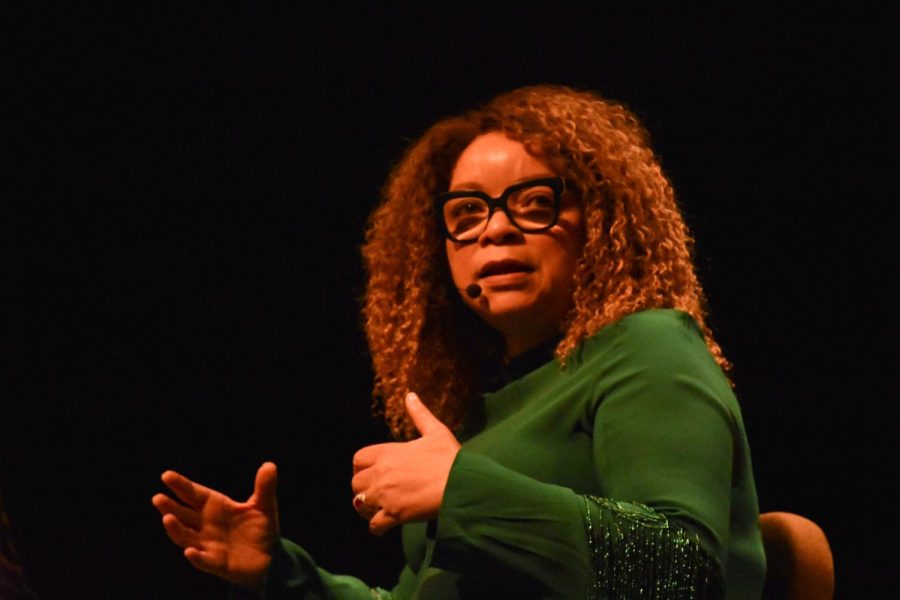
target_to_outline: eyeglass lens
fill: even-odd
[[[546,185],[537,185],[516,190],[506,200],[508,215],[515,226],[526,232],[544,229],[551,225],[555,219],[556,206],[553,189]],[[474,196],[456,197],[449,200],[443,205],[443,214],[447,228],[453,238],[462,241],[476,238],[483,232],[490,218],[490,208],[488,203],[483,197]]]

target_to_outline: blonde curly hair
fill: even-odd
[[[449,275],[443,238],[433,210],[432,196],[448,189],[451,173],[460,154],[480,134],[497,131],[523,144],[527,151],[555,171],[580,198],[585,216],[586,241],[575,269],[573,303],[555,353],[562,365],[583,340],[628,314],[651,308],[675,308],[689,313],[700,326],[710,350],[724,371],[731,368],[706,324],[705,299],[691,260],[692,240],[675,201],[673,190],[649,144],[649,135],[628,108],[592,93],[559,86],[542,85],[518,89],[497,97],[479,109],[438,122],[412,144],[391,173],[382,192],[382,202],[371,214],[362,251],[368,276],[362,314],[375,374],[373,394],[375,413],[382,413],[394,436],[405,440],[416,434],[402,403],[406,392],[414,390],[437,416],[451,428],[460,428],[488,372],[497,368],[503,357],[503,340],[462,303]]]

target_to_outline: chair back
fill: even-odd
[[[834,573],[833,558],[827,538],[820,527],[812,521],[799,515],[785,512],[761,513],[760,524],[767,562],[767,570],[763,597],[767,599],[804,600],[832,600],[834,592]]]

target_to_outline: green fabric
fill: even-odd
[[[585,520],[593,562],[593,580],[589,596],[591,600],[615,598],[664,598],[670,600],[693,600],[699,598],[723,598],[724,584],[718,562],[702,548],[699,537],[672,523],[663,515],[644,505],[612,501],[606,498],[590,496],[585,498],[586,508]]]
[[[303,551],[285,541],[271,570],[267,598],[483,598],[686,597],[667,593],[676,579],[714,581],[723,576],[727,598],[760,598],[765,567],[749,450],[737,401],[690,316],[675,310],[652,310],[633,314],[605,328],[583,345],[565,371],[553,359],[483,399],[451,470],[438,522],[406,524],[402,536],[408,565],[393,591],[371,590],[361,581],[319,570]],[[697,571],[686,574],[671,566],[675,559]]]

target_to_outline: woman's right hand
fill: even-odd
[[[167,534],[177,545],[183,548],[185,557],[198,569],[215,575],[258,594],[262,593],[266,574],[272,559],[272,553],[279,534],[276,495],[277,470],[274,463],[267,462],[260,467],[256,475],[254,491],[246,502],[238,502],[219,492],[196,483],[173,471],[167,471],[162,474],[162,480],[182,503],[176,501],[164,494],[157,494],[152,499],[153,504],[163,516],[162,521]]]

